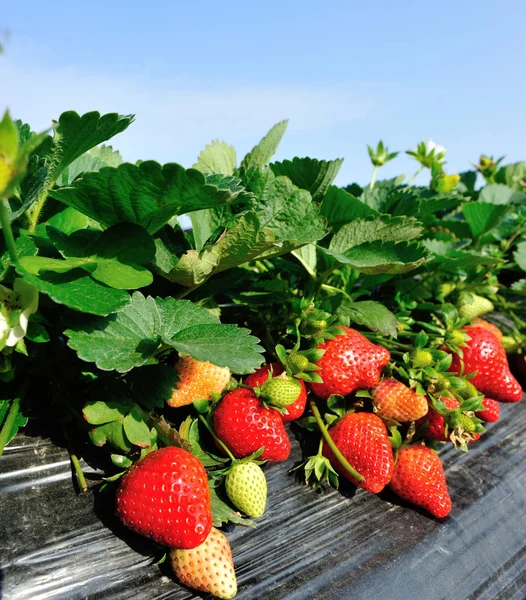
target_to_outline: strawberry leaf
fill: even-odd
[[[335,232],[339,230],[346,224],[363,217],[376,216],[378,212],[354,196],[343,189],[334,186],[330,186],[321,204],[320,212],[327,220],[329,227]]]
[[[153,161],[144,161],[139,166],[127,163],[115,168],[105,168],[98,172],[85,174],[70,186],[57,189],[50,192],[51,196],[97,221],[107,226],[123,223],[132,223],[143,226],[150,234],[155,233],[174,216],[230,202],[243,189],[236,186],[236,192],[221,178],[215,185],[207,183],[206,177],[199,171],[192,169],[186,170],[178,164],[170,163],[163,166]]]
[[[133,121],[133,115],[124,116],[112,113],[101,116],[97,111],[90,112],[80,116],[72,110],[61,114],[58,121],[53,123],[54,133],[53,137],[47,136],[34,155],[30,164],[29,173],[22,185],[22,206],[16,211],[18,215],[39,198],[44,198],[67,167],[87,151],[126,129]]]
[[[123,373],[146,363],[164,349],[171,347],[200,361],[208,361],[223,367],[229,367],[233,372],[242,374],[251,372],[263,362],[262,349],[257,343],[257,338],[251,336],[248,330],[232,325],[224,325],[207,310],[189,301],[146,297],[135,291],[129,305],[115,315],[105,318],[89,317],[85,315],[74,315],[70,328],[65,331],[69,346],[74,349],[82,360],[96,363],[101,370],[116,370]]]
[[[421,224],[415,218],[399,217],[391,217],[383,214],[381,217],[365,219],[356,219],[345,225],[333,236],[329,247],[332,252],[343,254],[347,251],[352,248],[368,242],[394,242],[409,241],[419,236],[423,230]]]
[[[50,272],[44,272],[38,275],[32,273],[19,264],[16,269],[21,276],[41,292],[47,295],[58,304],[62,304],[82,312],[98,315],[105,316],[120,310],[129,303],[130,297],[126,291],[112,288],[97,282],[84,270],[80,268],[75,268],[64,273]]]
[[[280,143],[288,124],[288,120],[284,120],[274,125],[265,136],[243,159],[240,166],[242,170],[247,171],[252,168],[261,167],[267,164],[275,153]]]
[[[292,161],[287,160],[270,164],[270,167],[276,176],[284,176],[289,178],[296,187],[309,191],[314,201],[319,202],[322,200],[329,187],[338,173],[344,159],[338,159],[329,161],[313,159],[308,157],[304,158],[295,157]]]
[[[395,338],[397,337],[397,320],[394,314],[381,303],[374,301],[369,301],[351,302],[344,300],[338,309],[338,313],[349,318],[353,322],[366,327],[374,331],[379,331],[385,335],[389,335]]]
[[[148,448],[150,445],[150,431],[145,419],[147,416],[141,408],[136,403],[130,412],[126,416],[123,421],[123,425],[126,436],[130,442],[142,448]]]
[[[232,146],[228,146],[225,142],[221,142],[215,139],[200,152],[197,162],[191,167],[204,173],[217,173],[227,175],[233,175],[236,168],[236,151]]]

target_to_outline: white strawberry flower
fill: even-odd
[[[434,149],[435,156],[442,155],[443,158],[448,150],[445,147],[435,143],[432,139],[428,139],[425,143],[427,154],[430,154]]]
[[[12,290],[4,286],[0,285],[0,347],[6,346],[11,347],[15,346],[26,334],[30,316],[38,310],[38,304],[39,294],[36,288],[21,278],[15,278]]]

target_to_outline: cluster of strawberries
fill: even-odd
[[[219,397],[209,418],[209,425],[217,446],[231,458],[231,466],[225,470],[225,489],[232,503],[247,516],[258,518],[265,510],[267,487],[259,461],[280,462],[289,457],[291,447],[285,424],[302,416],[308,401],[323,437],[319,459],[330,462],[330,468],[356,485],[372,493],[378,493],[387,486],[401,498],[421,507],[437,518],[447,517],[452,507],[441,462],[433,446],[434,442],[471,443],[480,437],[483,422],[499,419],[499,402],[518,402],[522,397],[522,389],[509,370],[506,354],[499,340],[499,329],[480,320],[461,331],[466,342],[461,355],[453,354],[449,372],[462,376],[463,387],[454,394],[445,389],[437,396],[420,394],[384,371],[391,360],[390,352],[349,327],[338,327],[336,334],[317,345],[314,365],[303,355],[291,355],[281,363],[267,364],[246,378],[243,384],[221,395],[231,379],[228,370],[181,356],[176,366],[180,382],[169,404],[176,407],[191,403],[197,399]],[[232,598],[237,589],[231,551],[226,538],[213,527],[207,474],[201,462],[187,451],[172,446],[150,453],[124,476],[117,497],[117,514],[129,528],[171,548],[170,557],[175,573],[183,583],[222,598]],[[346,398],[353,403],[328,429],[322,421],[316,402],[329,402],[335,398]],[[417,351],[416,361],[423,364],[431,358],[426,351]],[[463,402],[477,397],[475,404]],[[406,433],[404,442],[399,429]],[[370,404],[362,400],[369,395]],[[467,380],[465,374],[476,374]]]

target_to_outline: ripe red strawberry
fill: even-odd
[[[481,318],[477,318],[470,324],[474,327],[477,327],[485,329],[489,331],[495,335],[499,341],[502,339],[503,335],[502,331],[495,325]]]
[[[376,414],[383,418],[400,422],[409,422],[414,421],[426,415],[428,411],[428,404],[426,396],[418,395],[414,390],[409,388],[401,382],[391,378],[384,378],[380,383],[371,390],[371,394]]]
[[[346,395],[360,389],[373,387],[378,383],[383,369],[390,360],[390,353],[386,348],[372,343],[365,337],[357,331],[347,327],[339,327],[343,332],[334,339],[325,341],[317,348],[325,351],[324,355],[315,363],[321,369],[315,372],[323,379],[323,383],[309,383],[312,390],[319,398],[327,398],[333,394]]]
[[[123,476],[116,498],[116,508],[118,516],[125,525],[134,531],[152,539],[165,546],[183,548],[194,548],[205,540],[212,526],[212,518],[207,474],[203,465],[195,456],[183,449],[170,446],[152,452],[131,468],[127,474]]]
[[[273,376],[279,376],[285,371],[282,363],[274,362],[267,365],[264,365],[251,374],[247,376],[244,383],[248,386],[255,388],[264,384],[268,377],[271,367]],[[291,404],[286,407],[287,414],[281,412],[281,418],[285,424],[302,416],[305,409],[307,398],[307,389],[304,380],[296,380],[300,382],[301,390],[297,399]]]
[[[219,367],[209,362],[201,362],[189,356],[180,356],[175,364],[175,368],[179,380],[176,384],[176,388],[173,393],[172,397],[168,402],[169,406],[174,407],[178,407],[191,404],[195,401],[205,399],[212,400],[212,393],[220,394],[226,387],[230,379],[230,372],[228,368]]]
[[[362,482],[356,481],[342,466],[325,441],[323,447],[323,455],[329,459],[335,470],[356,485],[372,493],[379,493],[388,483],[392,475],[394,463],[391,445],[389,441],[387,428],[381,419],[372,413],[362,412],[347,414],[330,429],[329,433],[337,447],[352,467],[365,478]]]
[[[446,422],[444,416],[435,410],[432,405],[429,405],[429,409],[427,415],[417,420],[416,425],[417,429],[424,425],[427,421],[428,425],[424,433],[425,440],[444,441],[449,441],[449,437],[451,430],[448,431],[448,438],[445,434],[445,426]],[[442,400],[446,406],[447,410],[452,411],[460,406],[460,402],[455,397],[442,396]]]
[[[262,447],[266,448],[258,459],[277,462],[286,460],[290,453],[290,441],[286,432],[279,412],[263,405],[252,390],[244,388],[238,388],[224,396],[215,409],[213,416],[214,429],[217,436],[228,448],[236,458],[245,458]]]
[[[484,397],[481,403],[485,406],[485,410],[475,412],[476,416],[484,421],[489,422],[496,422],[500,417],[500,404],[496,401],[490,398]]]
[[[478,373],[469,381],[484,395],[501,402],[517,402],[521,400],[523,393],[520,385],[510,371],[505,351],[496,336],[486,329],[468,326],[464,328],[471,339],[463,349],[463,358],[461,359],[457,354],[453,354],[453,359],[449,370],[458,374],[461,373],[463,361],[465,374]]]
[[[449,514],[452,505],[447,486],[444,471],[439,457],[433,450],[422,445],[413,445],[400,450],[389,487],[400,497],[423,508],[437,518],[444,518]]]
[[[237,585],[232,556],[231,548],[225,535],[213,527],[204,542],[195,548],[191,549],[173,549],[170,553],[170,561],[175,574],[184,585],[200,591],[210,593],[219,598],[227,600],[233,598],[237,592]]]

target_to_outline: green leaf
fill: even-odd
[[[390,335],[395,338],[397,337],[397,320],[394,314],[381,303],[374,301],[368,301],[352,302],[344,301],[339,307],[338,312],[348,317],[354,322],[360,325],[363,325],[374,331],[378,331],[385,335]]]
[[[95,280],[117,289],[137,289],[151,284],[153,280],[151,272],[141,265],[152,260],[155,254],[155,244],[152,237],[141,227],[131,224],[120,224],[112,227],[102,233],[91,230],[85,230],[69,236],[51,227],[46,228],[49,237],[66,256],[73,255],[65,260],[61,260],[38,256],[22,258],[20,262],[21,266],[36,275],[45,270],[63,273],[79,267],[87,271]]]
[[[334,231],[339,230],[343,225],[360,218],[379,215],[378,212],[354,196],[343,189],[334,186],[330,186],[321,204],[320,210],[320,214],[326,218],[329,226]]]
[[[162,364],[156,365],[148,365],[138,368],[133,369],[126,377],[126,381],[130,385],[132,394],[135,401],[148,411],[154,408],[163,408],[166,401],[170,400],[176,386],[177,376],[173,367]]]
[[[102,116],[97,112],[89,112],[80,117],[75,111],[69,111],[62,114],[57,122],[53,121],[54,137],[48,136],[38,149],[34,164],[23,187],[23,210],[40,197],[44,198],[67,167],[87,151],[126,129],[134,119],[132,115],[123,116],[113,113]]]
[[[477,238],[486,233],[499,226],[502,219],[509,209],[508,205],[496,204],[492,204],[479,201],[473,201],[464,205],[462,210],[471,230],[473,237]]]
[[[69,185],[79,176],[86,172],[94,172],[99,171],[104,167],[118,167],[122,162],[121,154],[117,151],[113,151],[112,146],[103,146],[93,148],[79,157],[66,168],[57,182],[58,185],[63,186]]]
[[[353,247],[358,246],[367,242],[392,242],[409,241],[419,236],[423,229],[420,223],[415,218],[401,217],[392,217],[385,215],[375,218],[357,219],[343,226],[333,237],[328,248],[333,252],[342,254]]]
[[[142,409],[138,405],[134,405],[131,411],[126,416],[123,421],[123,425],[126,436],[131,443],[143,448],[150,447],[150,431],[148,426],[144,419],[145,415]]]
[[[242,189],[238,186],[232,192],[232,185],[227,186],[224,177],[217,180],[217,185],[207,183],[206,177],[198,171],[193,169],[186,170],[178,164],[170,163],[162,166],[153,161],[144,161],[139,166],[126,163],[116,168],[105,168],[95,173],[87,173],[70,186],[55,190],[50,193],[52,197],[78,210],[89,217],[107,226],[123,223],[134,223],[143,227],[152,235],[175,216],[206,208],[213,207],[230,201],[238,195]]]
[[[131,460],[127,457],[123,455],[111,454],[111,460],[114,465],[119,468],[128,468],[133,465],[133,461]]]
[[[79,268],[74,269],[64,273],[45,272],[37,276],[31,273],[21,265],[17,265],[16,270],[26,281],[56,302],[85,313],[104,316],[117,312],[129,303],[130,297],[127,292],[111,288],[94,281],[87,272]]]
[[[515,191],[506,185],[496,184],[485,186],[481,191],[479,197],[479,201],[485,203],[498,205],[502,205],[518,203],[524,203],[526,200],[526,194]]]
[[[288,160],[281,162],[272,163],[270,167],[276,176],[285,176],[289,178],[296,187],[309,191],[313,200],[319,202],[322,200],[337,174],[344,159],[338,159],[331,161],[320,160],[309,158],[300,158],[296,157],[292,161]]]
[[[256,527],[254,521],[242,517],[230,504],[223,490],[215,486],[213,481],[209,481],[213,525],[216,527],[220,527],[224,524],[231,522],[235,524],[252,527]]]
[[[89,224],[89,218],[73,208],[67,207],[56,214],[48,220],[46,224],[66,234],[70,234],[76,231],[86,229]],[[38,227],[46,227],[42,224],[37,227],[37,233],[39,233]]]
[[[91,424],[98,425],[108,423],[115,421],[120,421],[129,413],[132,407],[132,405],[109,401],[90,401],[83,407],[83,415],[87,422]]]
[[[292,255],[300,262],[311,276],[315,278],[316,274],[317,258],[316,245],[311,243],[301,247],[292,251]]]
[[[517,191],[524,191],[524,187],[523,183],[526,179],[526,162],[518,162],[502,167],[497,173],[495,178],[499,183],[503,183]]]
[[[376,274],[380,273],[399,274],[408,272],[417,268],[430,260],[430,256],[427,250],[423,245],[418,243],[388,242],[375,241],[367,242],[349,249],[343,255],[330,250],[322,250],[344,264],[348,264],[365,274]]]
[[[248,208],[256,212],[262,228],[269,229],[275,236],[275,242],[280,245],[271,250],[268,255],[274,256],[288,252],[297,247],[321,239],[327,232],[325,219],[319,215],[319,206],[313,202],[309,192],[300,189],[293,185],[287,177],[275,177],[270,171],[254,176],[248,189],[255,192],[255,198],[246,204]]]
[[[199,420],[188,417],[189,421],[189,424],[185,438],[191,445],[193,454],[202,462],[205,467],[218,466],[228,461],[229,458],[219,457],[205,450],[201,442],[199,426]]]
[[[47,331],[42,325],[38,323],[31,319],[28,324],[27,334],[26,335],[27,339],[35,343],[47,343],[50,339],[49,333]]]
[[[191,167],[204,173],[218,173],[226,175],[233,175],[236,168],[236,153],[234,148],[218,140],[214,140],[200,152],[197,162]]]
[[[526,241],[524,242],[517,243],[516,250],[513,254],[514,259],[518,266],[524,271],[526,271]]]
[[[221,272],[257,258],[264,253],[272,250],[276,247],[274,234],[268,229],[262,229],[258,218],[252,211],[238,217],[235,226],[225,231],[215,244],[206,247],[199,253],[192,249],[182,256],[174,267],[165,276],[172,281],[188,287],[195,287],[202,284],[215,273]]]
[[[258,340],[250,335],[249,331],[232,325],[224,325],[207,310],[189,301],[146,297],[135,291],[129,305],[118,313],[107,318],[93,318],[80,315],[65,333],[69,338],[68,345],[76,351],[81,359],[90,362],[95,362],[100,369],[126,372],[135,367],[143,365],[165,347],[171,347],[201,361],[208,361],[241,374],[251,372],[263,362],[261,354],[262,348],[257,345]]]
[[[108,442],[116,448],[124,452],[128,452],[132,449],[132,444],[127,438],[124,430],[122,420],[107,423],[99,426],[89,432],[89,436],[92,442],[97,446],[101,446]]]
[[[288,120],[284,120],[274,125],[263,139],[246,155],[241,164],[241,169],[247,171],[252,168],[261,167],[267,164],[275,153],[280,143],[288,124]]]

